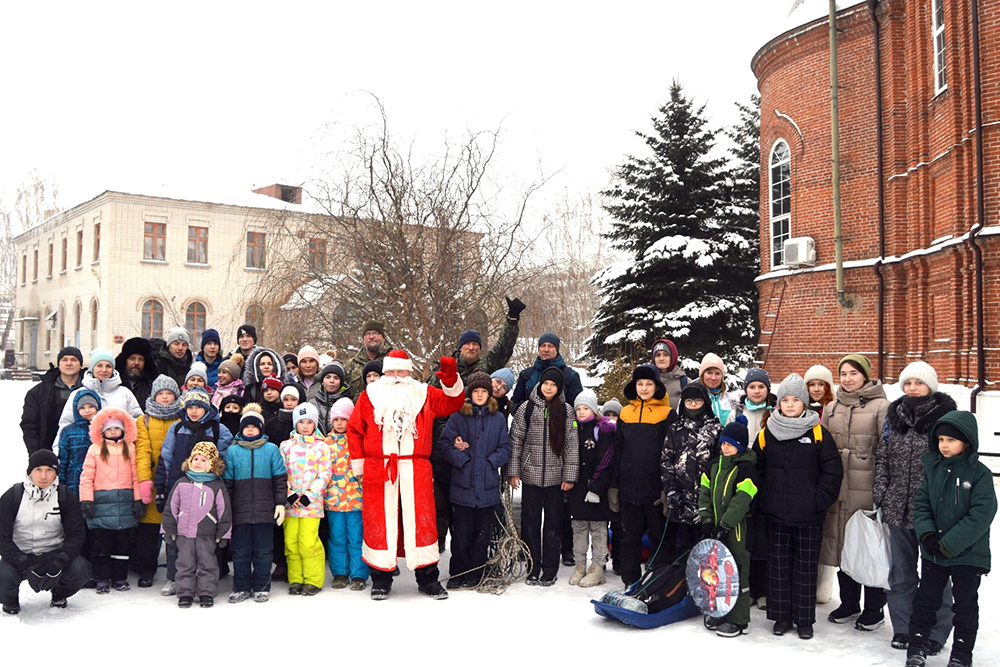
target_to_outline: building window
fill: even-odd
[[[149,299],[143,303],[141,311],[141,335],[145,338],[163,338],[163,306],[157,299]]]
[[[258,335],[258,339],[262,339],[264,334],[264,308],[258,304],[251,304],[245,309],[244,320],[247,323],[255,327]]]
[[[783,140],[779,140],[773,147],[770,158],[770,213],[771,235],[771,250],[772,254],[771,267],[773,269],[783,264],[783,242],[790,237],[790,151],[787,143]]]
[[[50,279],[53,275],[54,261],[54,243],[50,242],[48,245],[48,262],[47,266],[48,268],[47,275]]]
[[[202,303],[195,301],[187,306],[185,313],[185,324],[193,342],[200,339],[201,335],[205,329],[206,319],[206,308]]]
[[[310,268],[316,272],[322,272],[325,270],[326,258],[326,240],[320,239],[310,239],[308,248]]]
[[[247,232],[247,247],[246,266],[249,268],[257,268],[261,269],[265,268],[265,234],[256,232]]]
[[[942,92],[947,88],[945,43],[944,20],[944,0],[933,0],[932,5],[933,37],[934,60],[935,94]]]
[[[98,321],[98,313],[99,307],[96,299],[91,302],[91,346],[96,348]]]
[[[187,261],[190,263],[203,264],[208,264],[208,228],[189,226],[188,231],[188,242]]]
[[[64,272],[67,270],[68,252],[68,239],[64,236],[61,241],[61,271]]]
[[[161,261],[165,260],[166,225],[162,223],[154,223],[146,222],[144,225],[144,259]]]
[[[77,268],[82,267],[83,257],[83,239],[84,233],[82,229],[77,231],[77,245],[76,264]]]
[[[60,304],[58,315],[58,323],[59,337],[57,341],[57,345],[60,349],[67,344],[65,334],[66,327],[65,326],[65,308],[63,304]]]
[[[39,261],[38,254],[38,250],[36,246],[33,250],[33,281],[37,281],[38,277],[38,265]]]
[[[93,232],[94,236],[93,262],[99,261],[100,257],[101,228],[101,223],[95,223]]]
[[[74,305],[74,346],[79,347],[81,343],[80,339],[81,323],[81,304],[77,301]]]
[[[22,273],[21,284],[25,284],[27,280],[27,254],[22,254]]]

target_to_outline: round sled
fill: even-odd
[[[721,618],[730,612],[735,605],[739,594],[739,573],[735,559],[729,550],[720,540],[704,539],[696,544],[692,549],[686,565],[686,573],[689,595],[702,613],[710,617]]]

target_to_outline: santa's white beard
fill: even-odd
[[[373,408],[376,425],[383,429],[387,428],[395,432],[398,439],[403,433],[410,431],[415,435],[415,423],[426,399],[427,385],[410,377],[393,377],[385,375],[375,382],[369,385],[366,390]]]

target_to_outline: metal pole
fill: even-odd
[[[836,15],[836,0],[829,0],[830,75],[831,97],[832,178],[834,218],[835,254],[836,272],[836,287],[837,297],[840,305],[846,308],[852,308],[854,303],[846,298],[845,293],[843,266],[843,243],[841,222],[840,174],[839,123],[839,93],[837,69],[837,38]]]

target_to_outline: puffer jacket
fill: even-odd
[[[943,556],[933,556],[921,545],[922,558],[943,566],[966,565],[982,568],[988,572],[991,567],[990,528],[997,511],[997,498],[990,469],[978,460],[978,425],[974,416],[969,412],[953,411],[940,418],[930,432],[928,452],[923,455],[924,477],[914,502],[914,528],[919,539],[932,533],[938,536]],[[963,433],[969,446],[962,454],[948,458],[942,456],[937,445],[937,430],[945,423],[953,425]]]
[[[136,456],[137,470],[141,489],[152,484],[151,495],[154,500],[148,501],[145,515],[140,519],[140,523],[159,524],[162,518],[161,513],[157,510],[155,501],[156,489],[154,480],[155,472],[166,435],[172,425],[179,422],[179,418],[169,420],[161,419],[147,415],[144,415],[137,420]]]
[[[611,487],[619,489],[619,501],[638,505],[653,502],[659,499],[663,487],[660,471],[662,451],[667,429],[677,418],[677,412],[671,409],[666,399],[651,399],[646,401],[636,398],[624,406],[616,423],[615,442],[615,462]]]
[[[134,528],[138,523],[134,510],[134,501],[141,499],[136,465],[135,440],[137,436],[137,429],[134,420],[122,410],[107,407],[97,414],[91,422],[90,432],[92,444],[88,451],[80,481],[80,502],[94,502],[95,515],[87,521],[88,527],[115,530]],[[103,424],[112,418],[121,420],[125,426],[124,439],[108,447],[109,455],[106,462],[101,457]]]
[[[311,436],[295,435],[283,442],[279,448],[286,466],[287,476],[287,495],[308,496],[310,502],[307,506],[299,508],[289,506],[286,515],[295,518],[322,518],[324,514],[324,502],[326,489],[332,476],[332,465],[329,447],[324,440]]]
[[[551,415],[551,418],[565,418],[565,439],[561,456],[556,456],[549,442],[549,419],[547,403],[536,387],[525,402],[519,405],[514,415],[509,434],[511,445],[511,457],[507,473],[509,477],[520,477],[525,484],[544,487],[557,486],[564,482],[576,483],[579,471],[579,452],[578,437],[572,405],[564,402],[565,415]],[[533,405],[529,424],[527,416],[529,401]]]
[[[221,350],[220,353],[213,362],[208,362],[200,351],[194,359],[206,365],[207,384],[210,389],[215,387],[218,382],[218,369],[222,362]]]
[[[926,401],[914,405],[904,396],[893,402],[889,408],[876,462],[876,470],[873,492],[874,505],[881,509],[882,520],[889,525],[908,529],[913,527],[913,503],[923,477],[924,468],[921,458],[927,451],[928,434],[938,419],[957,408],[955,401],[947,394],[936,392],[926,397]]]
[[[142,409],[132,392],[121,384],[121,378],[117,371],[113,372],[112,376],[106,380],[97,380],[88,369],[84,374],[81,387],[70,394],[60,416],[59,425],[60,430],[74,423],[76,415],[74,408],[75,394],[84,389],[89,389],[97,393],[101,400],[101,408],[115,407],[126,411],[131,417],[135,418],[142,414]]]
[[[499,412],[497,402],[491,397],[484,406],[476,406],[467,400],[460,410],[450,416],[436,445],[442,459],[450,465],[450,502],[459,506],[479,508],[494,506],[500,504],[500,478],[498,469],[508,463],[512,451],[506,420]],[[458,436],[470,446],[463,451],[458,450],[453,444]]]
[[[698,419],[692,419],[685,415],[668,427],[663,445],[660,464],[662,485],[668,499],[671,521],[687,524],[695,524],[700,522],[698,507],[701,479],[710,469],[713,458],[717,455],[717,441],[723,427],[713,412],[708,412]]]
[[[599,417],[590,421],[578,424],[578,436],[580,451],[580,466],[579,481],[569,493],[568,507],[570,519],[582,521],[609,521],[614,517],[609,507],[608,492],[613,477],[615,456],[614,447],[615,423],[603,417]],[[592,492],[599,497],[598,503],[586,502],[587,492]]]
[[[351,461],[346,434],[338,434],[334,433],[327,437],[326,441],[330,449],[332,470],[331,478],[326,490],[324,503],[326,511],[346,512],[362,510],[362,487],[361,482],[354,473]]]
[[[870,510],[874,507],[873,492],[878,443],[882,435],[889,406],[882,383],[877,380],[868,380],[858,391],[849,392],[840,388],[834,401],[825,408],[822,417],[822,424],[831,432],[840,453],[844,476],[837,501],[828,510],[820,556],[820,564],[839,567],[846,523],[858,509]]]
[[[0,497],[0,558],[5,563],[12,565],[22,574],[30,567],[60,555],[67,564],[81,552],[85,539],[85,525],[79,502],[74,494],[60,484],[58,479],[46,489],[40,489],[31,482],[30,475],[22,482],[15,484]]]
[[[259,402],[263,399],[260,390],[260,383],[266,378],[259,370],[259,361],[261,356],[265,355],[270,357],[274,366],[274,373],[280,378],[285,376],[285,366],[281,357],[275,350],[268,348],[258,348],[252,352],[250,356],[245,359],[241,379],[245,388],[244,396],[248,397],[248,402]],[[251,398],[248,394],[252,390],[256,391]]]
[[[170,492],[167,503],[167,510],[163,515],[163,531],[164,535],[179,536],[193,539],[199,537],[210,537],[216,540],[231,538],[232,518],[232,510],[225,484],[217,475],[212,481],[198,482],[186,475],[179,479]]]
[[[166,493],[182,475],[181,466],[187,460],[194,445],[200,441],[209,441],[216,445],[220,457],[224,457],[226,451],[232,442],[233,436],[219,421],[217,410],[213,405],[198,422],[191,422],[183,411],[179,420],[169,428],[163,442],[155,471],[154,481],[157,492],[157,503],[160,508],[164,506]]]
[[[758,492],[758,484],[756,468],[756,455],[751,448],[731,456],[720,456],[713,464],[708,474],[703,474],[700,481],[698,509],[702,524],[718,526],[729,531],[736,543],[748,550],[748,526],[752,503]]]
[[[72,391],[80,387],[79,382],[71,388],[62,383],[60,371],[54,367],[46,371],[40,382],[30,389],[25,396],[20,426],[28,455],[40,449],[47,449],[51,450],[59,429],[59,419]],[[82,370],[79,379],[83,377]]]
[[[184,385],[186,376],[189,371],[194,359],[190,348],[186,351],[184,357],[180,359],[175,358],[170,352],[168,346],[164,346],[155,357],[157,369],[159,374],[168,375],[176,381],[179,387]]]
[[[262,436],[250,442],[237,437],[227,450],[225,456],[226,467],[222,477],[226,485],[233,508],[233,525],[274,523],[275,506],[284,505],[287,498],[287,469],[278,447]]]
[[[330,432],[330,421],[329,416],[330,410],[335,402],[341,398],[352,398],[349,386],[343,386],[337,392],[330,393],[321,387],[308,401],[317,408],[319,418],[317,424],[318,429],[325,435]]]
[[[58,447],[59,465],[58,471],[60,482],[75,494],[79,495],[79,480],[90,444],[90,422],[79,415],[79,399],[85,395],[93,396],[100,406],[100,396],[92,390],[84,389],[76,393],[73,399],[74,423],[61,431]]]

